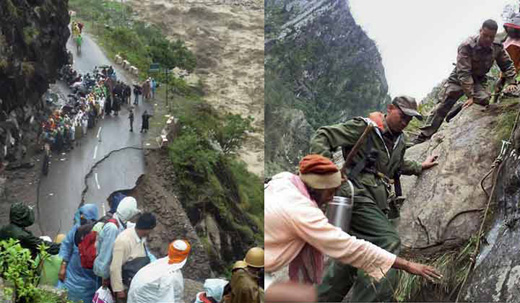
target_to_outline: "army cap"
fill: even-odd
[[[421,114],[417,111],[418,106],[416,101],[415,98],[407,96],[398,96],[393,99],[392,104],[398,107],[404,114],[408,116],[415,117],[420,120],[424,120]]]

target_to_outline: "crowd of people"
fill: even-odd
[[[139,97],[142,93],[145,100],[153,98],[156,85],[155,80],[150,78],[144,81],[141,85],[133,84],[135,97],[133,106],[131,102],[132,90],[131,86],[117,79],[116,73],[112,66],[95,67],[92,74],[88,73],[83,75],[74,70],[71,65],[66,65],[60,72],[62,80],[68,84],[71,90],[66,103],[58,106],[46,120],[42,122],[39,140],[42,146],[48,144],[51,150],[59,153],[73,149],[76,142],[87,134],[88,129],[94,128],[99,120],[111,115],[118,116],[122,106],[128,106],[130,123],[130,131],[133,131],[134,107],[139,104]],[[142,116],[141,132],[147,132],[149,125],[149,120],[152,115],[145,111]]]
[[[69,99],[65,104],[59,106],[42,124],[41,133],[39,137],[41,143],[50,145],[52,150],[58,152],[65,150],[71,150],[74,146],[74,142],[87,134],[87,130],[95,126],[98,119],[102,118],[111,106],[111,79],[95,69],[93,75],[87,74],[84,76],[73,70],[71,65],[67,65],[62,69],[61,74],[62,80],[66,82],[70,87],[72,93],[68,95]]]
[[[35,237],[28,228],[34,223],[34,209],[21,203],[12,204],[10,211],[10,223],[0,228],[0,240],[17,239],[22,247],[30,251],[34,259],[39,258],[39,244],[45,244],[51,257],[44,261],[40,283],[67,290],[68,299],[74,302],[118,302],[138,303],[161,302],[184,302],[184,281],[182,272],[191,251],[191,245],[187,240],[177,239],[168,244],[168,255],[158,259],[148,250],[147,238],[157,225],[155,214],[139,211],[136,198],[118,193],[109,199],[110,210],[100,218],[98,207],[94,204],[85,204],[78,209],[73,218],[73,226],[67,234],[57,235],[55,242],[51,242],[49,237]],[[254,247],[247,252],[243,261],[239,261],[233,266],[231,280],[210,278],[205,281],[204,287],[192,301],[199,303],[232,303],[247,302],[256,303],[263,302],[263,279],[264,253],[262,248]]]

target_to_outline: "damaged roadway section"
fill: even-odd
[[[113,151],[95,164],[85,178],[85,182],[86,186],[83,191],[82,196],[82,201],[98,205],[100,211],[104,210],[108,211],[106,201],[107,197],[115,191],[134,187],[137,180],[145,170],[142,148],[127,147],[122,149]]]
[[[184,278],[202,281],[214,275],[211,268],[209,257],[186,212],[173,189],[174,185],[169,181],[174,175],[167,149],[146,149],[144,154],[146,173],[139,177],[134,187],[120,188],[129,190],[127,194],[135,197],[138,202],[138,206],[142,211],[155,213],[157,220],[157,226],[149,237],[149,249],[157,256],[163,256],[168,255],[167,244],[176,239],[185,239],[189,241],[192,247],[188,262],[183,271]],[[120,152],[113,154],[106,162],[97,167],[109,166],[118,162],[112,158]],[[88,184],[92,184],[91,177]],[[196,293],[192,294],[191,301]]]
[[[137,131],[129,132],[128,111],[124,106],[118,116],[107,116],[98,122],[94,128],[88,130],[87,135],[82,137],[75,148],[70,153],[57,155],[53,155],[51,167],[48,176],[41,178],[39,186],[37,202],[38,206],[38,223],[43,234],[55,235],[58,231],[65,232],[71,228],[74,213],[82,201],[86,177],[96,164],[107,155],[114,151],[129,147],[141,149],[144,136]],[[91,72],[95,66],[108,65],[112,64],[92,39],[85,34],[84,52],[79,56],[75,56],[74,67],[81,72]],[[144,166],[142,158],[138,161],[134,153],[133,160],[122,164],[116,169],[112,169],[107,176],[103,175],[108,180],[118,178],[120,171],[132,171],[132,175],[136,176],[134,180],[124,179],[129,182],[122,188],[129,188],[133,187],[138,176],[144,173]],[[136,117],[133,128],[139,130],[140,117],[145,110],[152,111],[152,106],[148,103],[141,103],[134,111]],[[126,77],[124,71],[114,64],[118,79],[127,82],[131,82]],[[85,200],[84,203],[101,203],[100,192],[92,195],[94,201]],[[73,50],[74,46],[69,39],[67,44],[68,48]],[[36,165],[41,168],[41,161]],[[111,192],[120,188],[112,188]],[[108,185],[104,188],[109,190]]]

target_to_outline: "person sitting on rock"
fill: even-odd
[[[1,227],[0,230],[0,240],[15,239],[19,241],[21,246],[30,250],[33,258],[36,258],[39,252],[38,246],[41,244],[45,244],[48,248],[46,250],[49,254],[54,255],[59,254],[60,244],[51,242],[45,241],[33,235],[33,233],[26,228],[34,224],[35,220],[34,210],[30,207],[21,203],[15,203],[11,205],[9,217],[10,223]]]
[[[190,243],[185,240],[176,240],[169,244],[168,252],[168,256],[151,263],[139,270],[132,280],[128,294],[128,299],[127,303],[173,302],[184,302],[183,298],[184,294],[184,282],[182,270],[187,261],[191,248]]]
[[[457,60],[456,65],[449,78],[445,93],[444,98],[435,108],[427,119],[425,126],[421,127],[421,132],[419,136],[414,139],[413,143],[418,144],[430,139],[432,135],[436,133],[447,116],[451,119],[462,109],[470,106],[475,103],[484,106],[488,106],[491,94],[486,90],[487,75],[495,61],[502,72],[508,85],[505,90],[506,93],[516,90],[515,80],[516,72],[513,62],[500,41],[494,41],[498,28],[497,23],[493,20],[486,20],[481,27],[479,35],[470,37],[458,47]],[[465,94],[468,98],[466,102],[458,106],[450,112],[457,101]]]

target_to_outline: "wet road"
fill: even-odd
[[[152,113],[152,106],[142,103],[135,109],[134,132],[129,131],[128,109],[124,106],[118,116],[108,116],[98,122],[94,128],[88,130],[87,135],[81,138],[78,145],[71,152],[59,155],[53,154],[51,167],[48,176],[42,177],[38,195],[38,223],[43,233],[50,236],[54,236],[59,232],[67,232],[72,225],[72,220],[74,213],[81,202],[82,193],[88,183],[88,189],[85,195],[85,203],[97,203],[101,210],[108,207],[106,200],[107,196],[115,190],[134,188],[137,179],[144,171],[144,162],[142,146],[145,135],[139,133],[142,112],[146,109]],[[82,73],[91,72],[95,66],[110,64],[114,66],[118,78],[130,84],[122,70],[108,60],[102,51],[89,36],[85,34],[80,57],[76,55],[75,46],[70,39],[66,47],[74,53],[74,68]],[[84,178],[92,171],[88,179]]]

